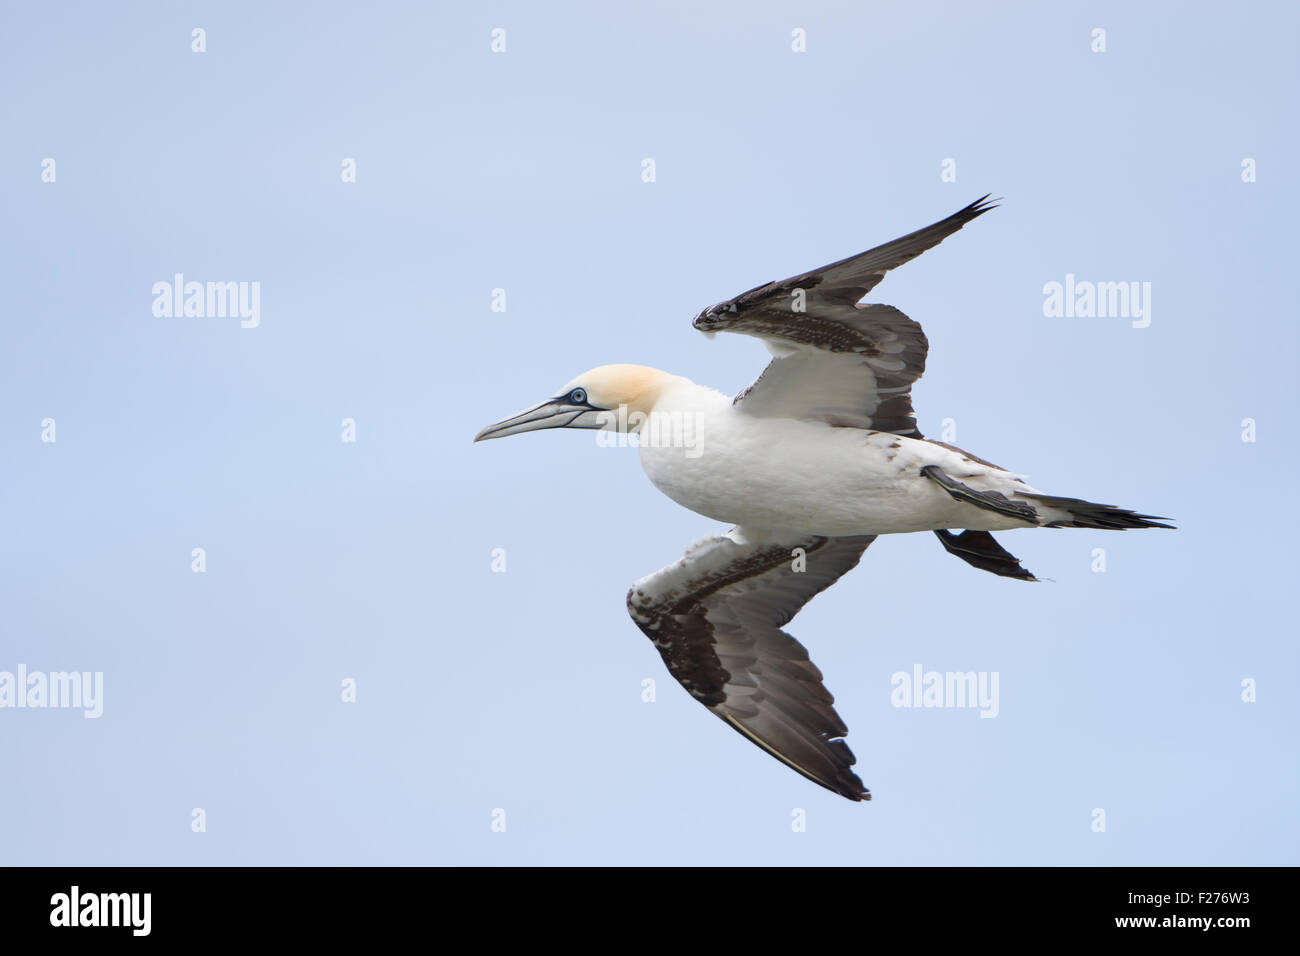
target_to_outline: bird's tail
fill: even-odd
[[[1152,528],[1174,529],[1174,525],[1161,523],[1172,519],[1136,513],[1130,510],[1074,498],[1050,496],[1037,493],[1019,492],[1016,497],[1032,500],[1040,513],[1043,527],[1068,527],[1113,530]]]

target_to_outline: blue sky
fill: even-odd
[[[0,350],[1,670],[103,672],[103,712],[0,708],[0,817],[12,822],[0,862],[30,864],[455,863],[1296,864],[1297,858],[1295,551],[1288,489],[1297,461],[1294,271],[1297,200],[1293,6],[1182,4],[640,4],[49,4],[12,7],[0,43],[6,349]],[[929,534],[884,538],[790,625],[825,673],[874,802],[854,805],[810,784],[744,742],[677,688],[623,608],[627,587],[718,527],[656,493],[630,450],[598,448],[589,433],[548,433],[473,446],[471,436],[598,363],[638,361],[738,392],[766,363],[760,343],[690,329],[700,307],[926,226],[990,191],[1004,203],[873,290],[925,326],[932,351],[913,396],[922,428],[1025,474],[1040,488],[1177,518],[1178,532],[1018,531],[1001,540],[1049,584],[1004,581],[953,560]],[[914,667],[999,674],[1000,713],[892,708],[890,675]],[[1151,282],[1151,320],[1044,316],[1044,285],[1064,279]],[[260,283],[260,319],[154,316],[152,287],[179,272],[191,280]]]

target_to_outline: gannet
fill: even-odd
[[[632,434],[649,481],[674,502],[733,528],[694,544],[680,560],[634,583],[627,597],[629,614],[658,650],[671,675],[699,702],[745,737],[808,779],[852,801],[870,800],[844,738],[848,731],[804,646],[782,629],[809,600],[856,566],[864,551],[879,535],[933,530],[946,550],[979,569],[1025,581],[1037,581],[989,532],[1022,528],[1170,528],[1165,519],[1107,505],[1041,493],[1016,474],[954,446],[923,437],[917,426],[909,391],[924,369],[928,343],[920,325],[892,306],[859,302],[893,268],[902,266],[996,205],[987,195],[942,221],[875,248],[789,279],[760,286],[699,312],[692,324],[703,333],[736,332],[760,338],[774,357],[755,383],[734,398],[663,370],[637,365],[605,365],[579,375],[543,403],[481,430],[475,442],[544,429],[606,429]]]

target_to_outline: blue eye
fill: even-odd
[[[586,404],[587,400],[587,395],[584,389],[578,388],[570,392],[568,399],[571,404],[578,405]]]

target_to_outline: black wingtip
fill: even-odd
[[[997,575],[1030,582],[1039,582],[1038,578],[1020,564],[1019,560],[1004,549],[988,532],[966,530],[957,535],[943,529],[934,531],[946,550],[974,567]]]
[[[1176,520],[1168,517],[1140,515],[1134,516],[1146,522],[1142,527],[1151,528],[1158,528],[1170,530],[1178,530],[1177,526],[1170,524],[1165,524],[1160,522]]]
[[[863,785],[858,776],[850,771],[846,771],[840,777],[833,780],[820,780],[813,778],[816,783],[836,794],[854,802],[870,802],[872,798],[871,791]]]
[[[991,193],[983,196],[970,204],[959,212],[958,215],[966,214],[968,217],[968,221],[977,217],[993,209],[997,208],[1000,203],[1004,201],[1003,197],[992,197]]]

